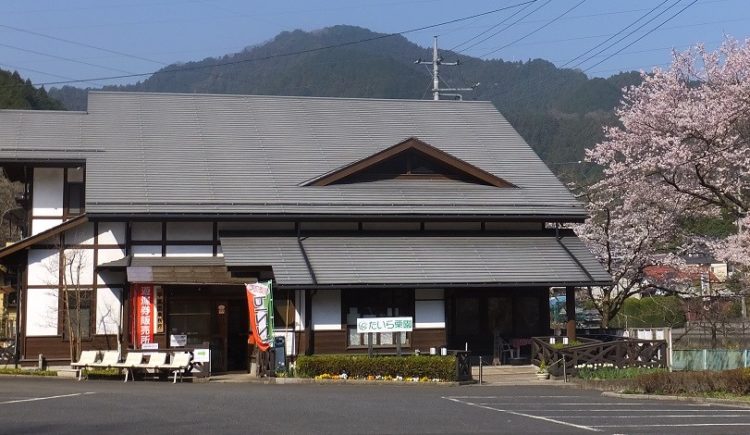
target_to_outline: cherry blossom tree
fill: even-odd
[[[626,90],[623,101],[617,112],[620,124],[605,129],[605,140],[587,151],[587,160],[602,166],[603,178],[588,189],[590,219],[576,230],[599,257],[617,284],[597,299],[602,318],[609,319],[618,310],[624,299],[638,291],[645,263],[656,264],[669,258],[657,254],[674,253],[687,247],[691,240],[690,234],[685,234],[685,222],[689,219],[728,215],[737,220],[737,233],[730,237],[705,243],[716,257],[750,268],[750,220],[747,213],[750,201],[750,40],[743,43],[728,38],[719,49],[710,52],[701,45],[682,53],[674,53],[671,67],[643,75],[643,84]]]
[[[676,265],[681,262],[677,255],[664,255],[665,248],[682,239],[683,233],[677,213],[670,213],[666,210],[681,210],[686,206],[680,197],[671,197],[664,201],[657,200],[657,196],[648,191],[642,190],[650,186],[641,183],[637,185],[610,185],[600,183],[586,190],[585,195],[589,218],[574,230],[600,260],[607,271],[612,277],[614,285],[607,287],[588,287],[587,291],[590,299],[601,316],[601,326],[608,329],[610,322],[621,309],[626,299],[645,290],[665,288],[658,283],[645,281],[647,269],[652,266],[662,264]]]

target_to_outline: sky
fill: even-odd
[[[452,0],[290,0],[286,1],[216,0],[5,0],[0,17],[0,68],[19,71],[22,76],[49,87],[62,85],[55,82],[87,79],[70,85],[82,87],[132,83],[147,77],[101,79],[109,77],[153,72],[169,64],[222,56],[271,39],[282,31],[298,29],[309,31],[339,24],[357,25],[381,33],[396,33],[469,17],[502,8],[507,9],[424,30],[405,33],[406,39],[425,47],[431,46],[433,36],[438,36],[440,49],[455,49],[463,54],[487,59],[524,60],[543,58],[560,66],[580,68],[590,76],[609,76],[624,70],[650,70],[655,66],[667,66],[673,49],[683,50],[699,42],[714,50],[727,35],[743,41],[750,36],[750,0],[539,0],[462,1]]]

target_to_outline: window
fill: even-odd
[[[274,290],[273,298],[274,312],[274,327],[278,329],[293,329],[296,316],[295,297],[295,292],[292,290]]]
[[[200,346],[211,339],[211,316],[212,308],[211,301],[205,300],[169,300],[169,323],[170,333],[174,335],[187,335],[187,347]]]
[[[66,202],[65,207],[67,215],[79,215],[85,211],[84,176],[84,170],[81,166],[76,168],[67,168],[67,176],[65,186],[65,190]]]
[[[367,334],[357,334],[356,318],[379,317],[414,317],[414,290],[384,290],[371,290],[342,292],[342,302],[343,318],[347,325],[347,346],[352,347],[365,347],[369,345]],[[410,333],[378,333],[373,335],[373,347],[396,347],[397,336],[401,336],[401,345],[409,345]]]
[[[86,339],[91,337],[91,311],[93,295],[92,289],[71,289],[65,291],[64,310],[63,314],[65,318],[63,333],[63,338],[67,340],[74,336],[80,339]]]

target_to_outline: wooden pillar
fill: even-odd
[[[567,325],[566,335],[570,342],[576,340],[576,322],[575,299],[575,287],[566,287],[566,301]]]

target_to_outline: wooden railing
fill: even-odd
[[[563,373],[563,362],[566,374],[575,374],[581,366],[609,366],[621,368],[630,367],[667,367],[667,342],[662,340],[644,340],[625,338],[620,338],[610,341],[602,341],[582,338],[577,341],[581,344],[559,346],[550,343],[549,337],[533,337],[532,342],[532,363],[538,365],[543,362],[548,365],[556,361],[562,361],[547,368],[552,375],[558,376]]]

